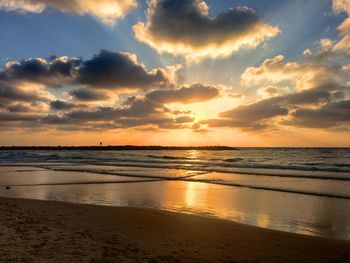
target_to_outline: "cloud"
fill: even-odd
[[[99,107],[92,109],[71,111],[60,115],[48,115],[41,118],[40,123],[48,125],[55,126],[60,129],[65,129],[67,128],[80,130],[89,129],[115,129],[141,127],[146,127],[154,129],[170,129],[191,128],[190,123],[195,120],[192,116],[183,115],[175,118],[171,115],[171,111],[161,104],[153,102],[145,98],[139,98],[131,97],[123,107]]]
[[[347,83],[349,80],[348,65],[343,65],[337,58],[337,54],[333,52],[334,46],[334,41],[327,39],[321,39],[318,50],[314,53],[309,50],[304,51],[304,60],[297,62],[286,62],[284,56],[279,55],[271,59],[267,59],[260,65],[256,67],[248,67],[241,76],[240,84],[246,88],[256,88],[258,93],[262,99],[252,103],[238,106],[228,111],[223,112],[219,114],[219,118],[205,121],[208,126],[213,127],[234,127],[246,130],[276,129],[280,129],[286,126],[290,126],[309,128],[322,128],[333,129],[342,125],[348,125],[344,118],[339,115],[339,119],[335,118],[333,122],[326,116],[331,116],[337,111],[333,110],[334,105],[343,105],[343,107],[339,107],[338,112],[342,109],[346,112],[345,108],[347,104],[342,102],[348,99]],[[324,119],[320,116],[325,113]],[[314,120],[311,119],[314,114]]]
[[[349,54],[350,54],[350,16],[349,18],[350,12],[350,1],[348,0],[333,0],[333,9],[336,14],[338,14],[344,12],[346,13],[348,17],[342,22],[338,28],[339,31],[342,37],[340,41],[335,44],[334,49],[337,50],[344,51]]]
[[[95,55],[92,59],[84,61],[78,69],[77,82],[80,84],[92,87],[109,89],[128,88],[139,88],[141,87],[145,88],[155,85],[169,84],[170,78],[164,69],[156,69],[150,72],[148,72],[143,64],[139,64],[137,61],[136,55],[129,53],[121,53],[102,50],[99,54]]]
[[[206,58],[218,58],[227,57],[242,48],[254,48],[268,39],[275,36],[280,32],[278,27],[271,26],[263,22],[259,17],[254,10],[246,7],[238,7],[232,8],[221,14],[215,17],[211,15],[210,10],[205,1],[201,0],[151,0],[149,4],[146,23],[139,22],[133,28],[136,37],[139,41],[147,44],[161,53],[169,53],[175,56],[183,56],[190,61],[194,61]]]
[[[85,88],[81,88],[69,92],[69,93],[74,99],[82,101],[99,101],[108,100],[109,98],[108,94],[102,91],[97,91]]]
[[[180,111],[176,113],[166,107],[164,102],[169,100],[187,103],[209,100],[219,94],[216,88],[198,84],[174,90],[176,86],[173,80],[180,66],[169,67],[162,69],[147,70],[143,64],[138,63],[135,54],[102,51],[90,60],[65,57],[37,58],[31,58],[20,61],[8,61],[0,72],[0,101],[1,125],[8,125],[12,123],[19,128],[36,128],[40,127],[64,130],[96,130],[141,127],[149,129],[167,129],[190,128],[193,117],[189,116],[190,111]],[[152,100],[142,95],[149,89],[167,88],[163,90],[157,90],[147,93],[155,95],[159,91],[165,91],[162,98],[158,97],[158,93]],[[119,90],[124,92],[118,98],[136,94],[123,101],[113,101],[114,95],[118,94]]]
[[[70,110],[76,107],[73,103],[70,103],[65,101],[59,100],[55,100],[57,101],[52,101],[50,104],[51,109],[56,110]]]
[[[235,120],[244,121],[244,120],[253,122],[271,118],[278,116],[284,116],[288,114],[288,110],[277,103],[270,103],[274,100],[264,100],[248,105],[241,105],[231,110],[224,112],[220,113],[220,117],[233,119]]]
[[[150,100],[146,98],[136,98],[132,100],[132,102],[126,107],[118,110],[118,111],[122,116],[127,117],[137,117],[141,118],[149,116],[153,116],[157,115],[158,116],[168,112],[169,110],[164,105]]]
[[[303,54],[304,58],[310,61],[317,62],[327,61],[328,62],[335,54],[334,49],[335,41],[332,40],[328,38],[324,38],[322,39],[321,39],[318,46],[318,50],[315,52],[313,52],[309,49],[304,50]]]
[[[188,87],[183,87],[177,90],[157,90],[151,92],[145,95],[149,100],[157,102],[166,104],[171,103],[180,103],[187,104],[191,103],[202,102],[210,100],[218,96],[220,91],[214,87],[209,86],[205,86],[201,84],[195,84]]]
[[[250,104],[244,105],[240,105],[230,110],[220,113],[219,116],[221,118],[205,120],[200,123],[205,124],[211,127],[219,127],[240,128],[246,130],[259,130],[267,127],[266,122],[267,120],[282,116],[287,116],[289,112],[287,107],[284,106],[278,101],[274,98],[263,100]]]
[[[155,69],[148,71],[145,66],[137,61],[136,55],[130,53],[114,52],[104,50],[87,60],[66,57],[66,56],[59,57],[43,58],[30,58],[26,60],[18,61],[10,61],[5,64],[3,70],[0,71],[0,81],[13,82],[29,82],[41,84],[50,87],[60,87],[65,85],[76,86],[84,86],[103,89],[146,89],[151,86],[166,86],[171,84],[176,70],[170,67],[169,72],[165,69]],[[77,91],[76,97],[84,97],[88,92],[83,95],[81,91]],[[92,91],[88,94],[92,95]]]
[[[7,112],[0,112],[0,123],[3,122],[38,122],[39,117],[38,115],[28,114],[15,114]]]
[[[30,58],[26,60],[18,61],[10,61],[4,64],[4,68],[0,73],[0,80],[7,81],[13,81],[17,82],[22,81],[38,83],[50,86],[60,86],[64,83],[68,83],[72,81],[76,72],[77,67],[81,64],[81,60],[76,58],[70,58],[64,56],[60,57],[52,57],[48,59],[40,58]]]
[[[288,87],[281,88],[276,86],[266,86],[268,87],[263,87],[258,89],[257,92],[262,98],[266,98],[280,96],[284,93],[288,92]]]
[[[132,96],[128,98],[118,107],[109,106],[75,110],[67,112],[60,116],[50,116],[42,120],[47,124],[54,125],[78,125],[83,127],[84,125],[91,126],[107,127],[111,129],[142,127],[150,127],[158,129],[191,129],[193,123],[195,118],[189,115],[192,111],[182,111],[174,112],[165,106],[165,104],[176,102],[185,104],[206,101],[218,96],[219,92],[216,88],[199,84],[194,84],[189,87],[185,87],[175,90],[157,90],[147,93],[144,97]]]
[[[11,105],[6,108],[9,112],[17,113],[30,112],[32,109],[32,107],[28,106],[27,105],[23,103],[24,104],[16,104],[18,103]]]
[[[35,13],[39,13],[43,12],[46,8],[53,8],[65,13],[71,13],[81,15],[89,14],[97,18],[106,24],[112,26],[115,24],[116,20],[124,18],[129,11],[137,6],[137,0],[72,0],[68,1],[58,0],[2,0],[0,3],[0,9],[8,11],[18,11]]]
[[[326,113],[322,109],[328,105],[340,103],[345,99],[344,87],[333,84],[324,84],[326,85],[315,87],[310,89],[275,97],[266,98],[250,104],[240,105],[230,110],[220,113],[219,118],[206,120],[202,122],[210,127],[221,127],[242,128],[248,130],[259,130],[274,126],[277,124],[286,124],[290,125],[299,123],[300,127],[303,123],[307,127],[311,127],[316,125],[306,125],[307,119],[302,120],[298,123],[298,112],[306,112],[315,111],[321,113]],[[294,119],[289,121],[277,122],[282,118],[289,119]]]
[[[333,42],[332,40],[327,38],[324,38],[320,40],[320,51],[324,53],[329,52],[331,52],[333,48],[334,44],[334,40]]]
[[[224,127],[229,128],[233,128],[233,129],[237,128],[245,130],[252,131],[261,130],[267,128],[267,126],[263,123],[257,123],[251,122],[248,120],[237,120],[226,118],[218,118],[216,119],[212,119],[201,121],[201,124],[204,124],[211,128],[220,128]]]
[[[49,101],[54,97],[42,88],[44,87],[38,85],[22,84],[21,86],[17,86],[10,83],[4,81],[0,81],[0,101],[22,101],[26,102],[39,101]]]
[[[17,113],[21,112],[24,113],[28,113],[39,112],[44,113],[48,111],[50,107],[46,104],[55,99],[55,97],[45,89],[45,86],[37,84],[27,83],[22,83],[18,84],[10,83],[0,80],[0,113],[2,109],[9,112]]]
[[[0,80],[0,111],[10,112],[14,115],[20,113],[24,113],[28,114],[36,112],[45,114],[49,109],[48,103],[56,98],[44,88],[46,87],[38,84],[24,83],[9,83],[5,81]]]
[[[161,104],[155,103],[147,99],[143,98],[134,98],[133,100],[129,100],[129,104],[122,107],[117,108],[113,107],[98,107],[94,109],[86,110],[82,110],[70,112],[66,114],[66,117],[82,121],[97,121],[112,120],[116,121],[122,118],[142,118],[158,116],[158,117],[169,111]]]
[[[228,93],[228,97],[235,99],[241,99],[245,97],[246,96],[240,93]]]
[[[281,82],[281,81],[293,79],[301,74],[303,71],[298,63],[284,63],[285,59],[283,55],[279,55],[271,59],[266,59],[260,66],[256,67],[248,67],[241,76],[241,82],[240,80],[241,85],[246,86],[254,85],[263,83],[264,81],[268,81],[273,84]]]
[[[18,102],[14,101],[14,102],[7,104],[0,104],[0,109],[2,109],[8,112],[15,113],[39,113],[43,114],[48,112],[49,111],[49,107],[46,103],[33,101],[34,102]]]
[[[342,101],[330,102],[317,109],[297,109],[291,113],[291,118],[283,123],[286,125],[290,125],[299,127],[310,128],[332,128],[346,124],[350,124],[350,100],[344,100]]]
[[[181,116],[179,117],[178,117],[175,119],[176,123],[190,123],[194,121],[196,119],[190,116]]]
[[[322,85],[324,83],[334,82],[336,74],[338,78],[344,69],[341,65],[328,63],[329,64],[322,64],[315,61],[302,63],[294,62],[285,62],[285,59],[283,55],[279,55],[271,59],[266,59],[259,67],[248,67],[241,76],[240,84],[244,86],[263,85],[271,85],[282,84],[286,82],[295,86],[295,89],[299,91],[312,88],[316,86]]]

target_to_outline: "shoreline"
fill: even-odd
[[[223,219],[167,211],[148,208],[118,207],[25,199],[7,198],[0,197],[0,262],[65,262],[69,261],[94,262],[345,262],[350,256],[350,241],[295,234],[251,226]]]

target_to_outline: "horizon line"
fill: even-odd
[[[34,150],[36,149],[40,150],[41,149],[55,150],[56,149],[60,150],[71,149],[110,149],[115,150],[119,149],[123,150],[132,149],[169,149],[167,150],[176,149],[209,149],[223,149],[232,150],[242,148],[262,148],[260,149],[269,148],[292,148],[296,149],[305,148],[315,149],[320,148],[327,148],[346,149],[350,148],[350,146],[238,146],[216,145],[189,146],[160,145],[131,145],[125,144],[127,145],[12,145],[10,146],[0,145],[0,150],[19,150],[24,149],[22,150],[30,149]]]

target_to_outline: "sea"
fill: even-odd
[[[340,239],[350,240],[350,148],[237,148],[228,150],[150,150],[110,151],[88,150],[0,150],[0,196],[4,197],[62,201],[78,203],[115,206],[146,207],[219,218],[255,226],[294,233]]]

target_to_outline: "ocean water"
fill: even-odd
[[[317,148],[238,148],[234,150],[218,151],[179,150],[175,151],[162,150],[153,151],[0,151],[0,196],[16,197],[98,204],[105,205],[150,207],[219,217],[257,226],[291,232],[345,239],[350,239],[350,149]],[[6,190],[4,186],[11,186],[11,190]]]

